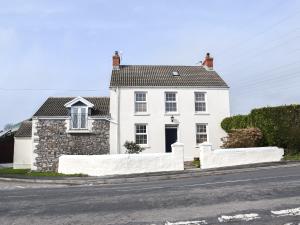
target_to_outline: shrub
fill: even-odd
[[[300,105],[285,105],[287,106],[270,107],[266,107],[257,109],[253,109],[250,114],[246,115],[240,115],[227,118],[224,119],[221,124],[222,128],[227,132],[229,132],[233,129],[238,129],[250,127],[255,127],[260,129],[263,135],[263,145],[276,146],[284,148],[289,151],[300,153]]]
[[[257,147],[262,146],[262,142],[263,138],[262,132],[257,128],[247,128],[243,129],[234,129],[229,132],[227,137],[223,138],[222,137],[223,144],[222,148],[240,148],[253,147]]]
[[[137,154],[143,151],[145,149],[143,148],[139,145],[132,141],[126,141],[124,145],[124,146],[127,150],[126,151],[127,154]]]
[[[233,129],[238,129],[250,127],[250,123],[251,124],[249,120],[249,116],[245,115],[237,115],[235,116],[229,117],[224,119],[221,123],[221,127],[227,132],[229,132]]]

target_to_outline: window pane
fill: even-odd
[[[86,128],[87,127],[86,114],[81,114],[81,128]]]
[[[166,97],[166,101],[176,101],[176,93],[171,92],[167,92],[165,96]]]
[[[147,144],[147,135],[141,135],[137,134],[136,137],[136,143],[139,144]]]
[[[72,128],[78,128],[78,114],[77,113],[73,113],[71,118],[72,120]]]
[[[136,125],[136,133],[139,134],[141,133],[144,134],[146,133],[146,125]]]
[[[135,112],[147,112],[147,104],[142,102],[136,102],[135,105]]]
[[[206,133],[206,125],[204,124],[197,124],[197,133]]]
[[[177,106],[176,102],[166,102],[166,112],[176,112],[177,110]]]
[[[197,141],[196,139],[197,143],[198,144],[208,141],[207,140],[207,134],[197,134],[196,137]]]
[[[198,112],[202,111],[206,111],[206,103],[204,102],[195,102],[195,111]]]
[[[146,101],[146,93],[144,92],[136,92],[135,95],[136,99],[135,97],[136,101]]]
[[[72,106],[71,111],[72,113],[76,113],[77,115],[78,111],[78,108],[73,108]]]
[[[195,101],[205,101],[205,93],[199,92],[195,92]]]

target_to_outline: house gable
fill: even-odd
[[[72,100],[66,103],[64,106],[68,108],[74,106],[84,106],[84,105],[90,108],[94,107],[94,104],[82,97],[77,97]]]

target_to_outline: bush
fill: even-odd
[[[238,129],[247,128],[251,126],[250,124],[251,124],[249,120],[249,116],[245,115],[237,115],[235,116],[226,118],[221,122],[221,126],[226,132],[230,132],[233,129]]]
[[[250,114],[242,116],[240,115],[227,118],[224,119],[221,124],[222,128],[227,132],[229,132],[233,129],[238,129],[250,127],[255,127],[260,129],[263,135],[263,145],[283,147],[287,151],[300,152],[300,105],[288,105],[286,106],[270,107],[266,107],[257,109],[253,109]]]
[[[253,147],[257,147],[262,146],[262,142],[263,138],[262,132],[257,128],[247,128],[243,129],[234,129],[230,131],[227,137],[223,138],[222,137],[223,144],[222,148],[240,148]]]
[[[127,150],[126,151],[127,154],[137,154],[143,151],[145,149],[143,148],[139,145],[132,141],[130,142],[131,141],[126,141],[124,145],[124,146]]]

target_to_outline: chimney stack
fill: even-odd
[[[115,53],[112,58],[113,71],[114,70],[119,70],[120,63],[121,61],[118,51],[115,51]]]
[[[209,70],[213,70],[213,59],[214,58],[210,57],[210,53],[207,53],[205,58],[202,64],[203,65],[205,69]]]

